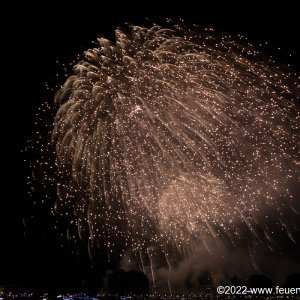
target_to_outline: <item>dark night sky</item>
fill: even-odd
[[[144,15],[157,21],[159,16],[178,17],[200,25],[210,25],[222,31],[244,33],[257,43],[267,41],[273,45],[268,51],[281,47],[283,51],[273,53],[284,62],[291,62],[300,71],[300,21],[296,4],[291,5],[285,0],[281,6],[262,7],[250,1],[242,4],[240,8],[232,5],[220,7],[215,3],[198,8],[187,5],[186,1],[182,2],[183,7],[175,7],[165,12],[155,4],[141,2],[138,15],[129,7],[118,7],[118,2],[103,6],[88,1],[74,2],[67,10],[57,6],[44,4],[38,7],[25,5],[6,9],[11,21],[2,25],[7,42],[1,46],[4,51],[3,62],[8,65],[8,71],[2,74],[7,82],[2,88],[2,151],[2,174],[5,178],[2,182],[1,217],[1,240],[0,286],[2,282],[13,283],[20,283],[35,277],[42,265],[62,262],[66,256],[43,241],[43,229],[33,229],[33,237],[40,236],[37,240],[24,238],[23,217],[28,211],[28,204],[25,200],[25,178],[28,174],[23,161],[24,157],[21,152],[27,139],[32,137],[34,118],[37,109],[41,103],[52,95],[45,87],[45,81],[53,86],[62,83],[63,77],[56,78],[56,74],[63,71],[55,61],[63,62],[90,47],[98,34],[112,38],[115,26],[122,27],[125,21],[133,24],[144,25]],[[47,227],[47,220],[35,222],[38,227],[43,223],[42,228]],[[42,276],[51,278],[53,270]],[[288,53],[293,54],[292,58],[288,58]]]

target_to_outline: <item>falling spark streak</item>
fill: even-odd
[[[152,280],[152,288],[154,288],[155,290],[156,285],[154,271],[153,261],[152,256],[151,249],[148,249],[147,251],[150,263],[150,267]]]
[[[155,26],[150,29],[132,26],[130,33],[116,30],[116,43],[100,37],[97,47],[85,51],[83,60],[75,65],[73,74],[57,92],[55,101],[59,108],[56,115],[53,133],[59,182],[57,188],[61,206],[72,207],[77,220],[79,235],[82,239],[88,238],[91,244],[106,248],[109,253],[124,254],[128,249],[140,255],[144,270],[142,255],[148,254],[154,280],[152,256],[147,249],[153,246],[162,249],[176,249],[181,254],[188,254],[201,243],[210,252],[211,240],[218,246],[227,241],[233,244],[241,243],[252,245],[259,244],[261,239],[258,226],[268,232],[268,217],[280,221],[285,214],[290,214],[293,201],[288,190],[289,183],[299,176],[299,111],[294,103],[299,97],[299,78],[282,70],[271,60],[263,56],[241,38],[237,41],[229,35],[219,35],[210,30],[194,27],[189,30],[176,25],[171,30]],[[281,224],[292,239],[291,225]],[[265,238],[271,242],[272,236],[268,233]]]
[[[143,256],[142,252],[140,250],[139,255],[141,257],[139,257],[141,265],[141,270],[142,268],[143,273],[146,273],[145,268]]]
[[[172,291],[170,277],[171,270],[171,266],[170,262],[168,258],[168,254],[165,252],[164,252],[166,263],[167,261],[168,269],[168,280],[167,278],[168,287],[170,295],[172,295]]]

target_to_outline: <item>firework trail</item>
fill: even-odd
[[[183,255],[188,254],[201,243],[209,253],[211,241],[217,245],[227,241],[233,244],[243,242],[253,247],[263,239],[272,247],[273,239],[268,222],[269,218],[274,218],[293,240],[292,227],[286,217],[295,207],[293,198],[288,189],[290,181],[295,180],[299,171],[299,112],[293,103],[299,98],[299,78],[287,72],[283,72],[272,60],[264,57],[241,37],[237,41],[229,35],[219,35],[211,30],[194,27],[188,29],[175,25],[170,30],[155,26],[148,29],[134,26],[127,32],[116,29],[116,43],[99,37],[97,47],[86,51],[83,59],[74,68],[74,75],[70,76],[56,94],[55,100],[59,107],[55,120],[53,135],[56,151],[59,182],[57,187],[61,205],[73,206],[80,238],[89,240],[91,244],[107,248],[110,253],[122,254],[128,249],[140,256],[150,254],[152,247],[159,247],[166,254],[174,249]]]

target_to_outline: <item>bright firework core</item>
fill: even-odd
[[[133,26],[128,33],[116,29],[116,43],[100,38],[98,46],[85,52],[84,57],[74,68],[74,73],[57,93],[55,100],[60,106],[56,116],[53,137],[55,141],[59,179],[58,192],[62,203],[73,207],[80,237],[91,245],[106,249],[112,255],[122,255],[128,252],[134,253],[143,267],[145,258],[152,267],[152,252],[159,251],[164,252],[167,266],[201,246],[209,252],[211,247],[219,247],[223,244],[242,244],[247,246],[250,252],[257,244],[264,242],[270,247],[275,243],[268,221],[272,218],[293,239],[292,225],[283,221],[294,208],[292,195],[289,191],[289,184],[296,180],[299,172],[299,112],[293,103],[299,96],[299,78],[281,70],[272,60],[264,57],[242,38],[237,41],[230,36],[217,34],[210,30],[195,27],[188,29],[177,26],[167,29],[155,26],[149,29]]]

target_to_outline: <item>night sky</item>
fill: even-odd
[[[2,170],[1,231],[0,284],[15,284],[20,286],[33,285],[43,285],[50,280],[58,281],[72,273],[83,273],[86,278],[95,276],[90,271],[88,258],[83,256],[79,261],[74,254],[69,254],[67,249],[61,247],[62,242],[56,237],[52,228],[53,224],[47,209],[33,207],[26,195],[26,177],[30,175],[28,165],[24,163],[24,155],[21,151],[25,149],[27,140],[34,138],[34,126],[36,110],[44,101],[53,98],[53,91],[46,89],[46,84],[53,89],[63,83],[65,77],[55,74],[63,74],[62,62],[69,62],[85,49],[93,46],[92,42],[100,35],[113,39],[113,31],[117,26],[122,27],[125,22],[138,25],[145,25],[145,16],[159,22],[159,17],[182,18],[190,22],[205,26],[212,26],[217,30],[235,33],[243,33],[256,43],[268,41],[270,45],[265,50],[284,63],[291,63],[300,72],[300,21],[296,4],[292,5],[285,1],[283,6],[262,7],[249,1],[240,7],[228,6],[219,8],[217,4],[207,5],[201,9],[190,7],[173,7],[168,11],[164,11],[153,3],[141,3],[140,13],[136,14],[128,7],[118,7],[117,3],[103,6],[92,3],[69,4],[69,9],[63,9],[58,6],[44,4],[36,8],[25,5],[11,8],[6,11],[10,16],[10,23],[1,25],[7,42],[1,46],[4,51],[2,62],[8,65],[8,71],[1,74],[6,79],[2,91],[2,152]],[[30,227],[25,236],[23,219],[33,215]],[[72,275],[75,283],[83,280],[80,276]],[[279,46],[282,50],[276,51]]]

